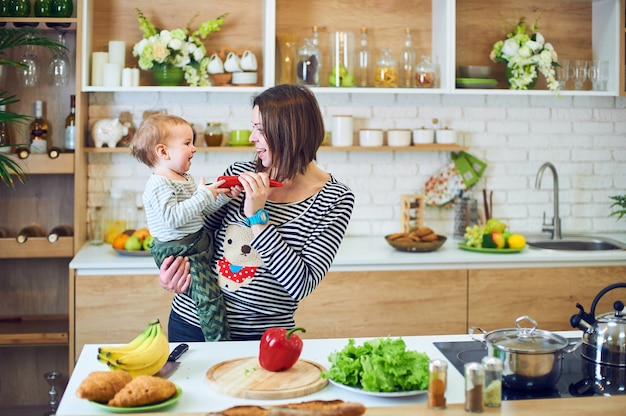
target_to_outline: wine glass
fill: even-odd
[[[24,66],[22,70],[17,69],[19,77],[23,86],[28,87],[33,87],[38,84],[40,71],[40,65],[38,57],[34,52],[34,45],[27,44],[23,55],[19,62]],[[33,34],[27,34],[26,36],[29,40],[33,38]]]
[[[571,74],[574,81],[575,90],[583,90],[583,84],[587,78],[588,74],[588,62],[585,60],[575,60],[573,65]]]
[[[68,85],[71,73],[71,63],[65,49],[60,50],[53,56],[49,66],[48,72],[50,76],[53,85],[59,87]],[[58,30],[58,41],[60,44],[65,45],[65,30]]]
[[[560,91],[561,90],[565,90],[568,79],[569,81],[570,64],[569,60],[561,60],[558,62],[560,66],[555,67],[556,76],[556,80],[558,81]]]
[[[598,91],[606,91],[607,87],[608,75],[608,61],[594,60],[589,62],[588,76],[592,83],[592,89]]]

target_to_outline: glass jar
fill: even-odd
[[[484,409],[483,400],[484,374],[484,369],[481,363],[473,362],[464,364],[465,386],[465,411],[473,413],[481,413]]]
[[[127,192],[116,190],[111,190],[110,197],[107,202],[104,218],[104,232],[105,242],[112,244],[115,238],[126,230],[130,228],[130,224],[134,222],[134,217],[133,213],[136,209],[133,203],[134,198]]]
[[[73,0],[52,0],[50,8],[51,16],[56,17],[61,17],[65,18],[72,17],[73,11]]]
[[[374,83],[376,87],[398,87],[398,68],[396,60],[392,55],[390,48],[383,48],[381,56],[377,60],[374,75]]]
[[[415,86],[423,88],[431,88],[435,86],[436,78],[436,69],[435,65],[431,62],[430,57],[426,55],[422,55],[422,61],[416,66],[415,73]]]
[[[354,87],[355,83],[355,70],[354,39],[354,33],[350,32],[335,32],[331,34],[332,62],[330,73],[328,79],[329,86],[338,87]]]
[[[204,133],[204,139],[207,146],[221,146],[223,141],[223,131],[221,125],[221,123],[217,122],[209,122],[206,126]]]
[[[52,0],[36,0],[34,3],[34,15],[37,17],[49,17],[51,14],[51,4]]]
[[[321,68],[321,63],[319,59],[319,50],[310,38],[306,38],[304,41],[304,45],[299,48],[298,53],[298,58],[296,64],[296,75],[298,83],[310,86],[319,86],[319,72]]]
[[[445,395],[447,383],[447,362],[443,360],[430,360],[429,365],[428,407],[434,409],[444,409],[446,406],[446,399]]]
[[[482,362],[485,371],[484,386],[484,405],[488,407],[497,407],[501,406],[502,396],[502,381],[503,363],[501,359],[496,357],[483,357]]]

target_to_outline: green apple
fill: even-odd
[[[143,242],[143,250],[148,251],[150,251],[150,248],[152,243],[154,239],[154,237],[150,235],[145,238]]]
[[[343,77],[341,81],[341,86],[344,87],[353,87],[355,83],[354,75],[352,73],[348,72],[343,76]]]
[[[142,249],[142,243],[140,239],[135,236],[131,236],[125,241],[124,245],[124,249],[130,251],[137,251]]]
[[[485,231],[486,233],[490,233],[496,231],[501,233],[505,231],[507,227],[507,225],[499,220],[494,218],[490,218],[487,222],[485,226]]]

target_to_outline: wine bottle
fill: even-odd
[[[70,100],[70,111],[69,115],[65,118],[65,150],[70,152],[75,150],[75,95],[71,95]]]
[[[40,99],[35,102],[35,117],[29,126],[30,138],[30,153],[47,153],[48,122],[43,117],[43,103]]]
[[[37,17],[49,17],[51,14],[51,8],[50,10],[52,0],[36,0],[33,5],[34,9],[34,15]]]
[[[47,238],[50,243],[54,243],[58,241],[59,237],[64,237],[73,236],[74,232],[73,227],[68,224],[62,224],[54,227],[49,233]]]
[[[3,121],[0,121],[0,153],[8,153],[11,151],[11,147],[9,147],[13,140],[12,136],[12,132],[9,124]],[[6,112],[6,105],[0,105],[0,113]]]
[[[415,69],[416,59],[416,53],[413,47],[411,33],[409,28],[405,28],[405,37],[404,48],[402,52],[402,86],[407,87],[413,87],[414,85],[413,74]]]
[[[21,244],[25,243],[29,237],[41,237],[45,236],[45,231],[38,223],[33,223],[20,229],[16,237],[16,241]]]

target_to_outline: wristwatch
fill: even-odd
[[[267,224],[269,221],[269,216],[268,212],[264,209],[259,209],[253,216],[246,219],[245,223],[249,226],[257,224]]]

